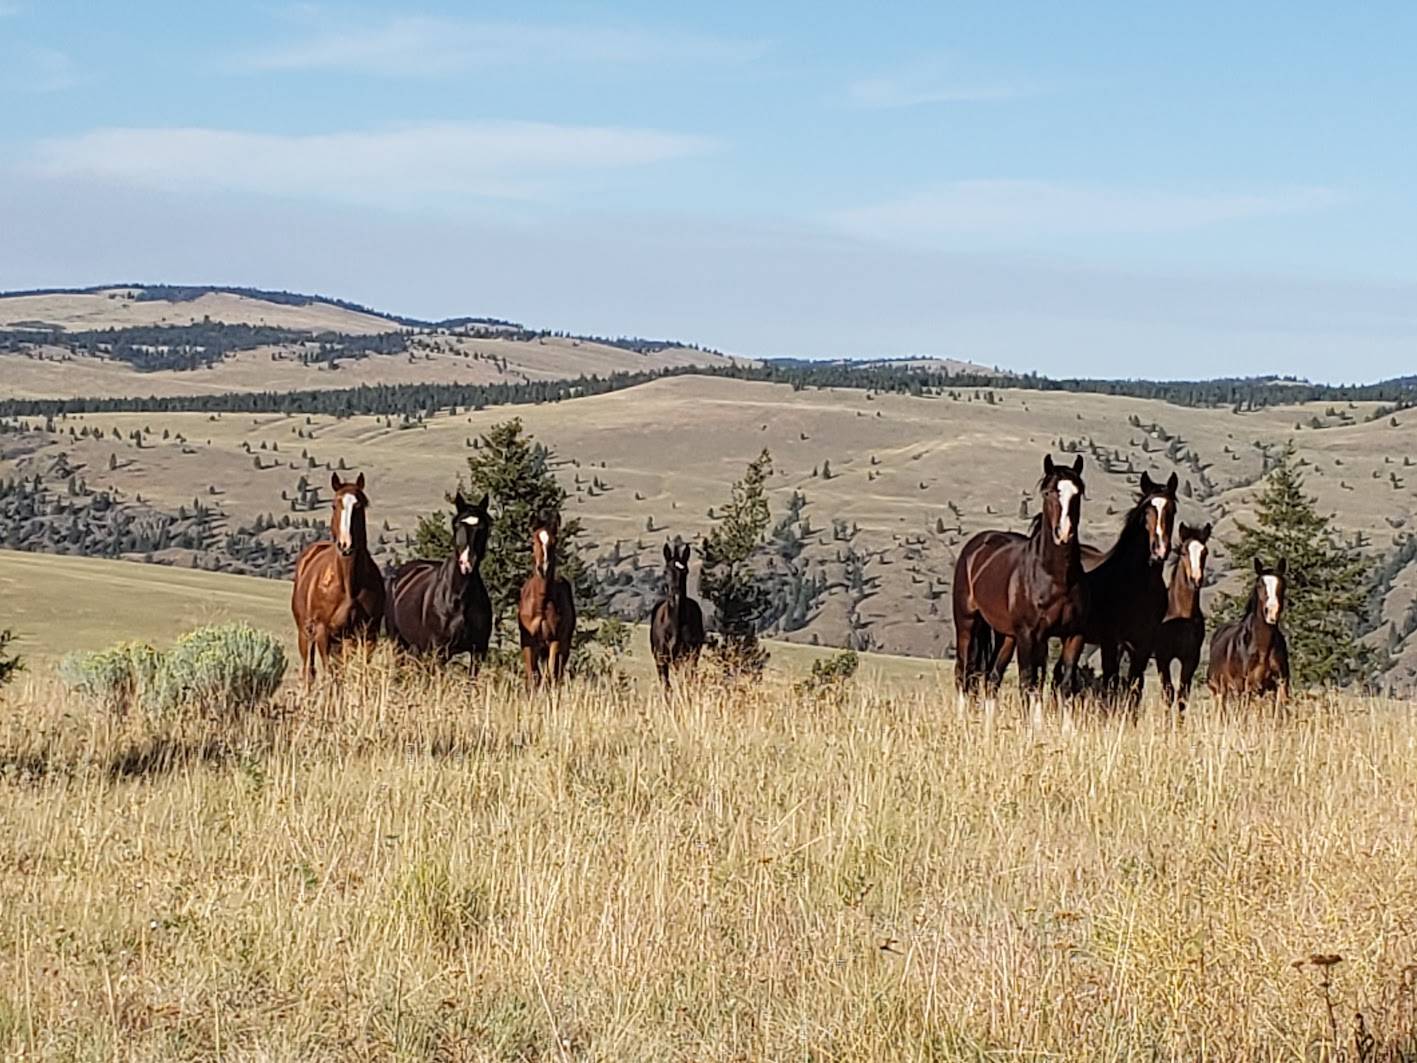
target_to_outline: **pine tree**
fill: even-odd
[[[511,622],[522,583],[530,573],[531,539],[537,520],[560,517],[567,495],[552,471],[556,455],[524,431],[520,418],[496,424],[481,438],[479,446],[467,460],[467,478],[459,478],[457,487],[467,498],[490,496],[494,517],[481,573],[500,626]],[[560,519],[558,533],[558,573],[572,583],[580,615],[592,616],[596,587],[594,575],[581,554],[582,527],[578,518]],[[414,552],[417,557],[443,559],[452,552],[452,534],[448,509],[421,516],[414,539]]]
[[[24,666],[22,660],[16,656],[11,656],[7,651],[10,644],[14,638],[13,633],[8,630],[0,631],[0,686],[5,686]]]
[[[1342,541],[1331,526],[1331,517],[1317,513],[1314,498],[1304,493],[1304,479],[1296,468],[1292,443],[1274,461],[1257,504],[1257,524],[1237,522],[1241,537],[1229,547],[1234,570],[1248,574],[1256,557],[1271,565],[1284,557],[1288,563],[1286,599],[1283,626],[1289,646],[1295,685],[1341,685],[1372,677],[1377,664],[1372,648],[1359,642],[1358,625],[1366,613],[1365,592],[1370,566],[1358,550]],[[1221,596],[1216,625],[1241,616],[1249,599],[1249,578],[1247,574],[1242,594]]]
[[[772,471],[771,455],[766,449],[748,466],[744,476],[732,486],[731,501],[721,509],[717,525],[704,541],[700,590],[715,608],[719,637],[717,649],[730,673],[759,673],[765,665],[768,656],[758,643],[757,623],[769,604],[769,594],[747,565],[750,557],[763,542],[770,518],[765,485]]]

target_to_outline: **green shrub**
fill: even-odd
[[[59,674],[68,685],[109,711],[124,712],[135,707],[149,711],[169,711],[184,706],[196,706],[206,710],[237,713],[264,705],[278,687],[286,669],[285,653],[276,638],[243,622],[205,626],[181,636],[170,650],[163,652],[146,643],[124,642],[101,651],[68,654],[60,663]]]
[[[184,634],[164,656],[158,682],[158,708],[169,709],[182,705],[197,705],[204,708],[232,712],[258,707],[268,701],[279,686],[287,665],[284,650],[274,636],[243,622],[206,626]]]
[[[88,652],[72,652],[60,661],[59,676],[69,687],[90,698],[109,711],[122,713],[147,703],[152,696],[162,661],[162,654],[147,642],[121,642],[104,650]]]

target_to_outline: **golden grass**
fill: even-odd
[[[1289,717],[1216,713],[1205,701],[1178,727],[1153,706],[1136,726],[1113,719],[1048,720],[1036,729],[1008,699],[994,715],[958,710],[945,689],[863,684],[838,698],[804,699],[783,679],[731,691],[708,685],[666,703],[656,694],[572,683],[558,698],[528,699],[508,687],[373,668],[306,703],[294,696],[269,717],[235,722],[99,717],[36,674],[11,691],[0,721],[0,1057],[69,1058],[758,1060],[763,1059],[1324,1059],[1334,1030],[1352,1058],[1355,1009],[1382,1049],[1417,1029],[1412,982],[1417,956],[1417,720],[1409,704],[1340,698],[1303,702]],[[1292,966],[1313,954],[1332,954],[1333,1027],[1313,965]]]

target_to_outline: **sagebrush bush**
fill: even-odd
[[[61,661],[58,672],[67,685],[110,711],[121,713],[135,708],[155,712],[170,711],[183,706],[196,706],[205,710],[237,713],[264,705],[279,686],[286,668],[285,653],[275,637],[242,622],[204,626],[180,637],[172,648],[164,652],[144,642],[123,642],[102,651],[70,653]]]
[[[109,711],[121,713],[144,704],[151,698],[163,655],[156,648],[145,642],[123,641],[101,651],[78,651],[67,654],[59,663],[59,675],[69,687],[91,699]]]
[[[206,626],[184,634],[163,657],[157,688],[158,708],[170,709],[183,705],[195,705],[212,710],[236,712],[260,706],[272,696],[283,678],[287,663],[283,648],[273,635],[242,622]]]

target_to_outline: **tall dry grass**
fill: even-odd
[[[1139,722],[1049,719],[1036,729],[1017,705],[961,714],[943,691],[856,688],[839,698],[800,696],[786,680],[733,691],[708,687],[665,704],[657,694],[571,684],[558,698],[528,699],[512,689],[370,668],[308,703],[292,698],[269,717],[241,721],[99,716],[39,677],[11,694],[0,724],[0,1057],[98,1059],[591,1059],[606,1060],[915,1059],[1355,1059],[1414,1058],[1417,1023],[1417,720],[1409,704],[1336,698],[1302,704],[1289,716],[1217,715],[1202,702],[1179,727],[1154,708]]]

